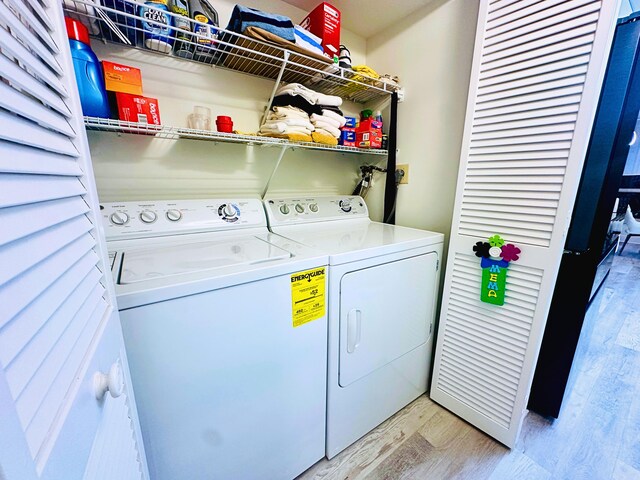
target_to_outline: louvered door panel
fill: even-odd
[[[14,438],[15,450],[23,448],[33,461],[35,475],[41,478],[70,478],[55,465],[73,457],[73,451],[61,449],[59,457],[51,458],[59,436],[68,436],[80,419],[75,412],[79,397],[87,405],[84,395],[92,396],[91,392],[80,391],[80,381],[86,381],[93,351],[98,349],[107,324],[113,324],[114,312],[111,279],[104,276],[106,255],[94,221],[97,204],[82,118],[76,93],[71,60],[59,1],[41,2],[37,0],[5,0],[0,6],[0,191],[0,338],[0,396],[6,392],[11,398],[21,438]],[[129,431],[118,431],[125,441],[119,449],[130,449],[121,478],[141,478],[143,469],[136,443],[134,423],[138,421],[128,408],[115,410],[110,406],[110,422],[122,415],[121,424],[129,422]],[[98,419],[87,415],[83,434],[92,436],[90,424],[97,430]],[[86,450],[85,463],[90,442],[78,444],[78,450]],[[100,411],[100,404],[94,399],[91,415]],[[0,470],[14,468],[0,463]]]
[[[130,398],[125,395],[115,399],[108,397],[105,407],[104,419],[94,441],[90,458],[83,479],[88,480],[137,480],[141,478],[140,464],[135,445],[135,429],[131,418]],[[111,452],[110,458],[106,458],[102,453],[106,451]]]
[[[578,116],[553,113],[558,107],[578,109],[582,100],[589,57],[592,51],[599,14],[600,2],[568,1],[586,10],[582,15],[572,14],[572,21],[559,24],[552,17],[567,6],[543,1],[527,6],[512,5],[513,12],[502,9],[488,15],[487,34],[493,41],[481,50],[481,75],[474,104],[473,122],[482,119],[481,128],[471,130],[468,161],[471,167],[467,170],[458,233],[483,237],[499,232],[514,242],[549,247],[565,175],[567,162]],[[516,206],[494,198],[487,202],[487,191],[500,191],[499,198],[516,197],[520,205],[538,199],[541,192],[546,192],[544,198],[556,202],[556,207],[535,211],[491,210],[486,207],[492,203],[504,206]],[[495,28],[514,25],[521,35],[514,37],[502,31],[500,41],[496,41]],[[565,56],[554,68],[547,65],[547,59],[559,53]],[[521,113],[527,115],[527,122],[513,122],[513,117]],[[515,165],[508,163],[515,155],[526,160]],[[498,157],[505,160],[487,165],[486,159]],[[541,65],[545,65],[545,74],[538,73]],[[511,79],[512,72],[517,72],[518,80]],[[553,24],[544,29],[540,22]],[[574,10],[564,10],[564,18]],[[485,85],[484,79],[490,79],[491,85]],[[574,49],[580,46],[578,54]]]
[[[588,139],[616,19],[616,3],[591,0],[483,0],[481,4],[458,185],[431,393],[434,399],[511,447],[518,433],[555,280]],[[480,302],[481,260],[473,255],[472,245],[497,233],[522,248],[521,259],[509,266],[504,307]]]

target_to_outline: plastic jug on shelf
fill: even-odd
[[[65,23],[70,45],[74,68],[83,114],[87,116],[110,118],[110,110],[101,66],[97,57],[90,47],[90,42],[87,28],[77,20],[65,16]]]

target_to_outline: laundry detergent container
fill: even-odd
[[[74,68],[83,114],[87,116],[109,118],[110,112],[102,71],[98,58],[91,49],[88,31],[86,27],[76,20],[65,17],[65,21],[74,67]]]

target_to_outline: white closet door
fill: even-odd
[[[570,219],[615,26],[619,2],[614,0],[481,0],[459,174],[431,390],[433,399],[506,445],[514,446],[526,409],[527,399]],[[508,267],[505,305],[497,306],[480,302],[481,260],[474,255],[472,246],[496,233],[523,249],[519,259]]]
[[[109,422],[118,426],[117,438],[100,454],[113,462],[126,457],[128,470],[118,470],[122,479],[147,477],[133,395],[128,386],[128,370],[101,227],[94,181],[61,6],[58,0],[4,0],[0,6],[0,477],[10,480],[45,479],[82,479],[97,433],[101,432],[104,412],[108,411]],[[98,401],[92,389],[94,372],[107,371],[114,362],[121,365],[127,385],[116,408],[108,397]]]

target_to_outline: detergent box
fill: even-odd
[[[105,88],[107,91],[118,92],[136,95],[142,95],[142,77],[140,69],[124,65],[106,61],[102,61],[103,70],[104,72]]]

